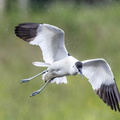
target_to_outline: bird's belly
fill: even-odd
[[[75,62],[78,61],[74,58],[72,57],[67,57],[67,58],[54,62],[50,67],[49,65],[48,72],[45,76],[45,79],[48,79],[46,80],[51,79],[56,77],[60,77],[72,75],[75,75],[79,72],[73,67]]]
[[[67,72],[63,72],[62,70],[51,70],[53,71],[48,71],[48,73],[46,73],[43,79],[46,81],[54,78],[66,76],[72,75],[71,74]]]

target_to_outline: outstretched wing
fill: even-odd
[[[88,60],[82,61],[83,65],[82,70],[83,75],[87,78],[88,78],[90,83],[91,83],[92,87],[95,91],[98,96],[109,106],[111,107],[111,109],[116,111],[117,109],[120,113],[119,101],[120,103],[120,95],[118,89],[114,80],[114,77],[110,67],[107,62],[103,59],[91,59],[93,60]]]
[[[15,34],[22,39],[29,43],[33,45],[37,45],[40,46],[40,47],[42,51],[43,56],[43,60],[47,63],[51,64],[52,63],[55,61],[59,60],[68,56],[68,53],[65,47],[64,42],[64,31],[57,27],[47,24],[30,23],[21,23],[23,24],[19,24],[15,29]]]

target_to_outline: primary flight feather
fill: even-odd
[[[52,83],[56,82],[58,84],[63,83],[67,83],[67,79],[66,76],[80,74],[85,76],[88,80],[92,86],[93,89],[96,93],[107,105],[111,107],[111,109],[117,111],[117,109],[120,113],[119,101],[120,103],[120,98],[119,91],[116,85],[112,71],[108,63],[103,59],[95,59],[80,61],[75,58],[68,53],[65,46],[64,41],[64,31],[57,27],[52,25],[47,24],[29,23],[23,23],[16,26],[15,30],[15,34],[22,39],[30,44],[34,45],[38,45],[41,48],[43,56],[43,60],[46,62],[33,62],[34,66],[47,67],[48,68],[44,71],[32,77],[27,79],[23,79],[22,82],[27,82],[40,75],[42,75],[42,78],[46,83],[42,88],[34,92],[33,92],[31,96],[33,96],[41,92],[41,90],[45,88],[50,82]]]

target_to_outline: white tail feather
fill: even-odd
[[[33,65],[40,67],[49,67],[50,65],[50,64],[43,62],[32,62]]]
[[[56,84],[62,84],[63,83],[67,84],[67,79],[64,75],[64,77],[61,77],[53,79],[51,82],[52,83],[56,82]]]

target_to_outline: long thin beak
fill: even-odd
[[[82,68],[79,68],[78,70],[81,75],[83,75],[82,70]]]

